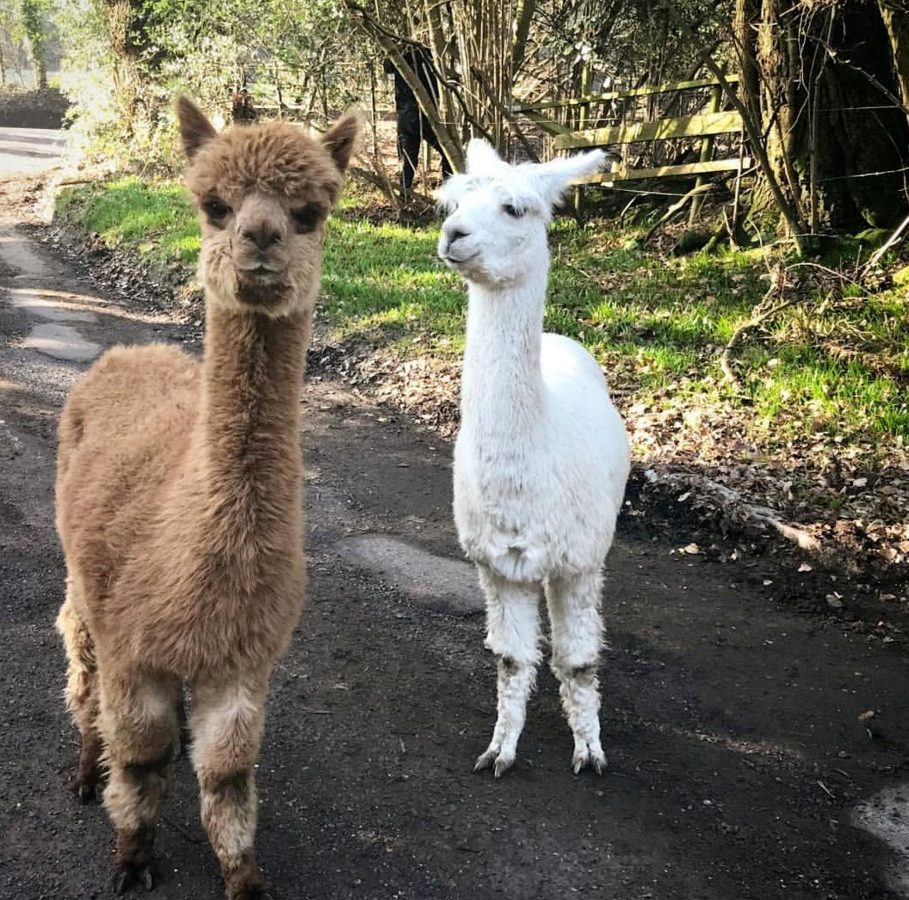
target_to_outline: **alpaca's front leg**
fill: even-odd
[[[190,720],[192,739],[191,755],[201,788],[201,817],[212,847],[218,858],[228,897],[232,900],[249,900],[265,896],[263,877],[255,858],[254,842],[257,819],[257,797],[253,772],[263,737],[268,671],[241,676],[220,676],[195,680],[192,686],[192,710]]]
[[[497,691],[497,719],[492,739],[487,749],[476,761],[475,772],[494,765],[494,774],[498,778],[512,766],[515,760],[517,743],[524,726],[527,701],[535,680],[536,668],[539,662],[539,585],[507,581],[488,567],[479,565],[478,570],[487,603],[487,632],[486,645],[497,657],[498,676]]]
[[[563,707],[574,737],[573,769],[576,774],[589,765],[600,775],[606,769],[606,759],[601,745],[599,716],[600,700],[597,673],[597,665],[602,639],[602,619],[600,611],[602,576],[598,573],[564,578],[551,578],[545,586],[551,626],[552,654],[551,667],[559,682]]]
[[[74,787],[81,803],[88,803],[100,798],[100,761],[103,744],[98,728],[99,704],[99,685],[94,643],[87,627],[78,613],[72,595],[74,588],[72,578],[67,583],[67,597],[57,617],[56,626],[63,638],[68,661],[67,683],[65,693],[67,706],[80,733],[81,743],[77,775]]]
[[[154,885],[152,852],[158,811],[167,790],[168,768],[177,736],[176,702],[180,689],[180,680],[165,676],[153,677],[146,674],[106,672],[102,664],[100,671],[100,727],[106,747],[109,770],[108,784],[104,794],[104,805],[116,829],[117,839],[115,889],[121,894],[137,881],[150,890]]]

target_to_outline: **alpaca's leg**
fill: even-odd
[[[99,688],[94,643],[88,630],[77,611],[72,598],[73,584],[70,579],[67,588],[67,598],[61,608],[56,621],[56,627],[63,639],[68,661],[67,685],[65,690],[66,704],[81,735],[81,745],[75,789],[81,802],[85,803],[99,799],[100,768],[99,763],[103,745],[98,729],[99,699]]]
[[[486,645],[497,657],[497,719],[492,739],[487,749],[476,761],[475,771],[494,765],[494,774],[498,778],[514,764],[518,740],[525,722],[527,700],[532,689],[540,657],[539,644],[539,585],[509,582],[485,566],[477,566],[487,604],[487,632]]]
[[[138,879],[148,890],[153,886],[152,855],[156,821],[160,805],[167,791],[168,769],[178,735],[176,707],[181,687],[179,678],[131,673],[109,673],[102,664],[100,729],[105,742],[109,774],[108,785],[104,794],[104,804],[116,830],[117,838],[115,887],[120,894]]]
[[[402,190],[406,195],[410,192],[419,160],[420,138],[419,120],[415,111],[409,110],[405,114],[398,113],[398,154],[402,164],[401,179]]]
[[[598,573],[564,578],[551,578],[545,586],[551,627],[552,652],[551,667],[559,682],[563,707],[574,736],[573,768],[576,774],[589,765],[600,775],[605,770],[606,760],[601,746],[599,714],[600,701],[597,668],[603,630],[600,606],[602,576]]]
[[[217,856],[230,900],[242,900],[264,896],[264,880],[255,859],[254,842],[257,818],[257,800],[254,771],[263,734],[268,671],[243,677],[200,679],[193,683],[190,722],[192,737],[191,755],[201,788],[201,816],[211,844]]]

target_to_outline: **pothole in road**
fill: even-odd
[[[33,327],[31,333],[22,343],[22,348],[33,349],[54,358],[73,362],[90,361],[97,357],[102,349],[100,345],[87,340],[73,327],[59,324],[41,324]]]
[[[470,564],[437,555],[389,535],[368,535],[343,539],[334,545],[341,556],[376,573],[408,595],[414,601],[435,610],[461,616],[482,611],[485,607],[474,569]]]
[[[895,852],[896,857],[888,872],[888,881],[892,889],[901,896],[909,899],[909,783],[883,790],[869,800],[858,805],[853,812],[853,824],[869,832],[891,847]]]
[[[59,304],[59,303],[42,296],[40,292],[27,289],[15,289],[10,291],[11,302],[15,307],[36,317],[51,321],[74,322],[91,322],[96,320],[96,316],[92,312],[76,310]]]

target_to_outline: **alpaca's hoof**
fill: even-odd
[[[75,786],[75,792],[78,799],[81,804],[86,805],[94,803],[101,804],[103,796],[103,788],[100,782],[95,779],[89,779],[87,780],[78,780]]]
[[[482,754],[477,760],[474,767],[474,772],[478,772],[486,769],[492,767],[494,771],[494,777],[499,778],[509,770],[514,764],[516,757],[503,754],[496,748],[490,748]]]
[[[499,755],[495,761],[494,770],[494,777],[498,779],[510,769],[513,767],[515,761],[514,757],[507,757],[503,755]]]
[[[592,749],[586,748],[582,751],[576,751],[572,762],[574,774],[577,775],[586,768],[591,768],[597,775],[602,776],[607,767],[607,761],[602,749]]]
[[[224,878],[227,896],[228,900],[272,900],[271,895],[266,889],[265,880],[262,872],[255,860],[253,852],[249,851],[243,857],[239,865],[233,866],[226,870],[222,866],[222,874]]]
[[[133,886],[141,886],[147,893],[155,888],[155,879],[150,865],[137,868],[131,867],[123,867],[115,873],[113,885],[115,894],[119,896],[124,894],[131,890]]]
[[[227,894],[228,900],[274,900],[273,894],[265,888],[264,883],[252,883],[241,887],[229,888]]]

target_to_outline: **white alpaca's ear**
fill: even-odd
[[[562,157],[534,166],[533,176],[540,187],[540,192],[547,203],[551,206],[559,202],[567,189],[575,182],[600,170],[606,158],[606,154],[601,149],[595,149],[588,152],[568,157]]]
[[[197,106],[185,96],[178,96],[176,103],[176,109],[183,148],[188,159],[192,160],[202,146],[217,135],[217,131],[207,118]]]
[[[507,165],[500,157],[494,148],[485,139],[475,138],[469,141],[466,151],[467,172],[472,175],[482,175],[497,171],[501,171],[502,167]]]

